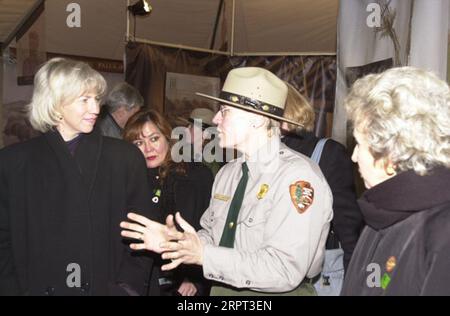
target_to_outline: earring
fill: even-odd
[[[388,165],[390,166],[385,167],[385,171],[388,176],[392,176],[395,175],[396,172],[393,166],[392,165]]]

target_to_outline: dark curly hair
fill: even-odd
[[[185,175],[187,171],[187,166],[185,162],[176,163],[172,160],[170,152],[176,140],[171,139],[172,128],[168,121],[159,113],[157,111],[146,109],[142,109],[131,117],[126,124],[123,133],[123,139],[131,143],[138,139],[142,134],[142,130],[145,124],[149,122],[154,124],[165,138],[169,144],[169,150],[162,165],[159,168],[159,174],[163,182],[169,173],[174,172],[181,175]]]

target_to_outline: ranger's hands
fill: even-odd
[[[163,271],[171,270],[177,267],[181,264],[191,264],[202,265],[203,261],[203,245],[195,229],[187,222],[182,218],[179,212],[177,212],[175,217],[177,222],[184,231],[184,234],[172,228],[168,234],[170,241],[164,242],[160,245],[163,250],[162,259],[172,259],[171,263],[161,266]],[[169,227],[175,227],[173,216],[167,218],[166,222]]]
[[[125,229],[120,232],[123,237],[135,239],[142,241],[142,243],[134,243],[130,244],[130,248],[134,250],[142,250],[146,249],[160,254],[163,250],[161,244],[169,241],[170,239],[169,234],[173,234],[177,232],[173,219],[173,215],[169,215],[166,220],[166,225],[151,220],[143,216],[134,213],[130,213],[126,216],[133,222],[121,222],[119,226]]]

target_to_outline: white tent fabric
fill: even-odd
[[[414,5],[414,10],[412,28],[411,48],[409,65],[418,67],[434,71],[443,80],[447,79],[448,41],[449,13],[449,0],[415,0]]]
[[[366,23],[372,11],[367,11],[368,6],[375,2],[372,0],[346,0],[340,2],[338,25],[338,49],[337,60],[338,70],[337,77],[333,129],[332,134],[333,138],[347,146],[347,118],[343,103],[344,99],[347,94],[348,87],[345,78],[345,72],[348,67],[358,67],[395,56],[394,45],[389,37],[381,37],[380,33],[376,33],[376,29]],[[411,0],[393,0],[390,5],[396,11],[398,15],[394,24],[397,34],[401,34],[399,39],[400,47],[406,48],[407,44],[409,19],[411,4]],[[402,60],[404,61],[406,57],[403,53]]]
[[[382,0],[346,0],[340,2],[338,28],[338,51],[337,58],[338,70],[336,86],[336,94],[332,135],[334,139],[346,145],[348,140],[347,129],[347,120],[343,102],[350,86],[346,80],[345,75],[351,67],[359,67],[359,75],[379,70],[387,65],[369,65],[392,57],[393,62],[391,66],[410,65],[432,70],[441,75],[445,79],[447,55],[448,22],[449,16],[448,0],[394,0],[390,1]],[[398,42],[397,49],[399,60],[395,58],[396,54],[393,40],[388,36],[383,37],[381,32],[366,23],[373,10],[368,9],[369,5],[385,3],[390,7],[389,12],[383,12],[395,17],[393,26]]]

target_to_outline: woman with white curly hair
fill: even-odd
[[[448,84],[429,72],[411,67],[389,69],[381,74],[369,75],[355,82],[345,102],[349,117],[353,124],[357,143],[352,158],[359,166],[359,170],[368,190],[364,193],[359,202],[367,225],[360,238],[352,258],[342,291],[342,295],[450,295],[450,190],[450,90]]]

